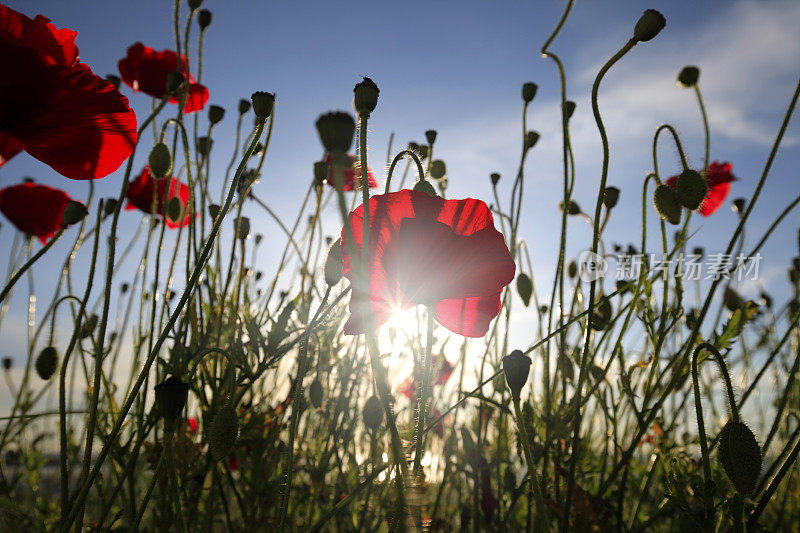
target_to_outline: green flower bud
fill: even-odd
[[[180,201],[178,197],[173,197],[168,200],[166,207],[166,215],[171,221],[176,223],[180,221],[182,217],[183,208]]]
[[[326,183],[330,171],[328,163],[325,161],[319,161],[314,163],[314,183],[319,186],[320,186]]]
[[[420,145],[418,148],[418,152],[419,158],[424,161],[427,157],[429,152],[429,149],[427,145]]]
[[[603,202],[607,209],[613,209],[617,205],[619,198],[620,193],[620,189],[614,186],[610,186],[605,188]]]
[[[341,239],[337,239],[329,248],[324,267],[324,275],[327,285],[332,286],[336,285],[342,279],[343,257],[343,253],[341,247]]]
[[[535,83],[531,82],[527,82],[522,85],[522,98],[525,103],[530,103],[534,98],[537,92],[538,87]]]
[[[40,378],[47,381],[55,373],[58,366],[59,358],[56,348],[52,346],[48,346],[41,351],[35,362],[36,371]]]
[[[62,221],[64,225],[69,226],[80,222],[89,213],[85,205],[79,202],[72,200],[70,200],[65,207],[62,214]]]
[[[608,297],[602,296],[598,302],[596,307],[591,315],[590,324],[591,328],[597,331],[602,331],[608,328],[612,319],[613,311],[611,303]]]
[[[200,26],[201,30],[205,30],[210,24],[212,19],[212,13],[206,9],[202,9],[198,14],[198,25]]]
[[[525,136],[525,146],[526,150],[534,147],[538,141],[540,137],[539,133],[535,131],[528,131]]]
[[[577,263],[573,260],[570,260],[567,267],[567,271],[568,275],[571,279],[575,279],[577,277],[578,271],[578,267]]]
[[[525,306],[528,307],[531,299],[533,288],[532,280],[528,275],[524,273],[520,273],[517,278],[516,283],[517,291]]]
[[[243,115],[247,113],[251,108],[251,102],[248,100],[244,99],[240,99],[238,106],[238,110],[240,115]]]
[[[362,413],[362,418],[364,423],[367,428],[373,431],[377,430],[380,426],[383,420],[383,411],[381,403],[377,396],[373,395],[365,402]]]
[[[635,26],[633,37],[637,42],[644,42],[653,39],[666,25],[666,19],[661,13],[653,9],[646,9]]]
[[[571,199],[567,205],[566,210],[567,214],[573,216],[577,215],[581,213],[581,209],[577,203]],[[563,212],[565,208],[564,202],[563,201],[559,203],[559,209]]]
[[[444,161],[438,159],[431,161],[430,166],[430,174],[432,178],[437,180],[441,179],[445,176],[446,172],[446,165]]]
[[[316,122],[316,127],[321,141],[326,151],[334,155],[342,155],[347,153],[351,146],[355,132],[355,122],[353,118],[350,114],[343,112],[332,112],[321,115]]]
[[[104,199],[103,206],[105,216],[109,216],[115,211],[117,204],[117,199],[109,197]]]
[[[368,117],[374,110],[377,104],[380,91],[378,87],[373,80],[368,77],[363,77],[363,80],[355,85],[354,90],[354,106],[357,112],[361,116]]]
[[[708,191],[707,183],[703,177],[697,172],[691,169],[686,169],[678,176],[676,193],[679,202],[688,209],[695,210],[700,206]]]
[[[759,445],[754,435],[747,425],[739,421],[729,420],[720,432],[719,439],[718,457],[725,473],[738,493],[746,497],[754,494],[760,476],[762,465],[762,458]]]
[[[700,72],[699,68],[695,66],[685,66],[680,72],[678,76],[677,81],[678,85],[684,88],[690,88],[695,87],[697,83],[699,78]]]
[[[208,119],[211,124],[216,124],[222,121],[224,117],[225,113],[225,109],[223,107],[215,105],[210,105],[208,112]]]
[[[148,162],[151,174],[157,178],[163,178],[169,175],[172,169],[172,158],[169,149],[165,143],[159,141],[152,149],[149,155]],[[198,141],[198,147],[200,144],[198,139]]]
[[[110,74],[106,76],[106,80],[110,82],[114,87],[118,91],[121,83],[121,79],[119,77],[115,75]]]
[[[427,142],[429,145],[433,145],[437,137],[437,131],[435,130],[427,130],[425,133],[426,138]]]
[[[227,405],[220,409],[212,421],[208,436],[211,453],[217,461],[224,459],[230,454],[238,438],[239,426],[238,416],[234,407]]]
[[[207,157],[209,154],[213,145],[214,140],[206,136],[202,136],[197,139],[197,143],[196,148],[198,153],[203,157]]]
[[[250,234],[250,221],[248,217],[240,217],[235,220],[235,231],[236,237],[243,240],[248,238]]]
[[[664,184],[660,184],[655,188],[653,199],[655,208],[661,218],[674,225],[680,224],[681,216],[681,207],[676,192],[670,187]]]
[[[568,100],[563,103],[562,110],[563,114],[566,118],[568,120],[573,116],[576,106],[575,102]]]
[[[511,392],[514,400],[520,399],[520,393],[523,387],[527,382],[532,361],[528,356],[524,354],[519,350],[515,350],[503,358],[502,363],[506,381]]]
[[[490,174],[490,177],[492,184],[496,186],[499,181],[501,177],[501,175],[500,174],[495,172]]]
[[[188,398],[189,385],[185,383],[179,378],[175,376],[171,376],[156,386],[155,387],[155,402],[162,417],[167,421],[172,422],[180,418]]]
[[[221,208],[219,205],[215,204],[210,204],[208,207],[210,217],[215,220],[219,214]]]
[[[252,94],[251,99],[252,107],[258,120],[264,121],[271,115],[274,105],[275,99],[275,95],[271,93],[262,91],[257,91]]]

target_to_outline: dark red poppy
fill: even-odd
[[[126,197],[128,201],[125,210],[131,210],[138,209],[146,213],[161,215],[169,229],[187,225],[191,222],[188,212],[181,221],[173,221],[164,211],[168,201],[173,198],[179,198],[181,210],[185,214],[190,195],[189,187],[173,177],[156,178],[149,172],[149,166],[145,166],[140,174],[129,183]],[[170,191],[166,195],[168,184]],[[156,195],[154,205],[154,190]]]
[[[347,153],[347,157],[351,161],[351,165],[343,169],[344,184],[343,191],[353,191],[356,187],[356,179],[360,185],[361,176],[360,161],[354,156]],[[332,161],[332,157],[329,153],[324,160],[329,166],[328,176],[326,181],[331,187],[335,187],[334,175]],[[377,188],[378,184],[374,177],[372,170],[368,166],[367,171],[369,184],[370,188]]]
[[[442,384],[446,383],[452,373],[453,367],[445,357],[442,357],[442,363],[438,371],[436,379],[436,384]]]
[[[416,399],[416,383],[412,376],[409,376],[398,388],[398,392],[404,396],[409,399]]]
[[[163,98],[167,91],[167,77],[169,73],[178,70],[178,54],[172,50],[157,51],[138,42],[128,48],[126,57],[119,61],[118,66],[122,80],[135,91],[140,91],[158,99]],[[184,73],[184,79],[188,79],[189,83],[187,97],[183,112],[187,113],[202,110],[209,97],[209,92],[206,87],[196,82],[189,71],[187,58],[182,55],[181,62]],[[168,100],[172,103],[179,103],[179,95],[174,95]]]
[[[730,183],[738,178],[732,175],[732,164],[727,162],[721,164],[716,161],[710,164],[705,174],[708,191],[703,201],[697,211],[702,215],[707,217],[716,211],[722,204],[730,192]],[[677,182],[678,176],[672,176],[666,180],[666,184],[673,188],[677,188]]]
[[[43,244],[62,226],[62,214],[70,198],[68,194],[61,190],[30,182],[20,184],[0,189],[0,210],[19,230],[28,235],[38,237]]]
[[[78,50],[74,42],[76,32],[66,29],[58,30],[42,14],[33,19],[0,4],[0,95],[0,167],[22,149],[70,179],[92,179],[104,177],[114,171],[130,156],[137,139],[135,114],[128,105],[128,100],[117,91],[111,83],[93,74],[88,66],[78,61]]]
[[[229,461],[230,471],[234,471],[238,470],[238,461],[236,457],[232,456]]]
[[[189,431],[192,435],[196,434],[199,426],[197,420],[194,418],[188,418],[187,420],[189,427]]]
[[[363,317],[364,307],[369,306],[372,324],[377,327],[385,322],[394,311],[419,304],[431,307],[438,322],[451,331],[469,337],[482,337],[488,330],[489,324],[501,309],[501,290],[514,279],[515,265],[502,235],[495,229],[491,213],[484,202],[469,198],[462,200],[447,200],[418,191],[403,190],[396,192],[370,197],[370,245],[368,271],[368,294],[355,280],[359,268],[354,269],[349,250],[350,238],[342,231],[343,275],[350,280],[353,290],[350,302],[351,315],[344,328],[345,334],[361,334],[364,330]],[[363,230],[363,204],[349,215],[354,234],[354,243],[360,258]]]

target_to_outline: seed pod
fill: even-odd
[[[418,148],[418,153],[420,160],[424,160],[427,158],[429,149],[427,145],[420,145]]]
[[[215,220],[219,214],[220,210],[221,209],[219,205],[215,204],[210,204],[208,207],[210,217]]]
[[[323,390],[322,385],[319,380],[315,378],[310,385],[308,393],[310,402],[315,408],[321,407],[324,393]]]
[[[677,195],[672,188],[664,184],[660,184],[655,188],[653,199],[655,208],[661,218],[674,225],[680,224],[681,216],[681,206],[678,200]]]
[[[258,120],[265,120],[271,115],[275,100],[275,95],[271,93],[263,91],[256,91],[251,96],[252,107]]]
[[[438,159],[431,161],[430,167],[430,174],[433,179],[440,180],[445,176],[446,172],[446,165],[444,161]]]
[[[697,172],[691,169],[685,169],[679,176],[677,180],[677,188],[676,192],[679,202],[688,209],[693,210],[697,209],[701,204],[707,193],[708,189],[705,179]]]
[[[89,213],[85,205],[76,201],[70,200],[65,207],[62,214],[62,221],[64,225],[69,226],[79,222]]]
[[[570,200],[567,206],[566,210],[568,215],[577,215],[581,213],[581,209],[577,203],[577,202]],[[559,209],[563,212],[565,208],[563,201],[559,203]]]
[[[243,240],[248,238],[250,234],[250,221],[248,217],[241,217],[235,220],[235,231],[236,237]]]
[[[523,387],[527,382],[532,361],[528,356],[524,354],[519,350],[515,350],[503,358],[502,363],[507,384],[512,393],[512,398],[516,400],[520,399],[520,393]]]
[[[429,145],[433,145],[437,137],[437,131],[435,130],[427,130],[425,133],[426,139]]]
[[[200,155],[204,157],[208,155],[213,145],[213,140],[206,136],[202,136],[197,139],[196,147],[197,151]]]
[[[359,115],[368,117],[374,110],[377,104],[380,91],[376,83],[368,77],[363,77],[363,80],[355,85],[354,90],[354,107]]]
[[[188,394],[189,386],[176,376],[172,376],[155,386],[155,402],[162,417],[167,421],[172,421],[176,420],[180,417],[188,399]]]
[[[222,121],[224,117],[225,113],[225,109],[220,106],[214,105],[210,105],[208,112],[208,119],[211,124],[216,124]]]
[[[653,39],[666,25],[666,19],[661,13],[653,9],[647,9],[636,23],[633,36],[633,39],[639,42],[644,42]]]
[[[202,9],[198,14],[198,25],[200,26],[201,30],[205,30],[210,24],[212,19],[212,13],[206,9]]]
[[[329,286],[334,286],[342,279],[343,255],[341,247],[341,239],[338,239],[330,246],[324,267],[324,273],[326,284]]]
[[[35,365],[36,371],[40,378],[47,381],[55,372],[57,368],[59,360],[59,356],[56,348],[52,346],[48,346],[41,351],[36,360]]]
[[[109,216],[116,210],[117,200],[114,198],[109,197],[104,199],[103,207],[104,209],[104,215]]]
[[[719,441],[718,457],[727,476],[738,493],[744,496],[753,496],[762,469],[762,458],[759,445],[754,435],[747,425],[739,421],[729,420],[720,432]]]
[[[684,88],[690,88],[694,87],[697,83],[699,78],[700,72],[699,68],[695,66],[685,66],[680,72],[678,76],[677,81],[678,85]]]
[[[373,395],[365,402],[362,413],[362,418],[366,427],[374,431],[379,428],[383,420],[383,411],[382,406],[378,397]]]
[[[342,112],[330,112],[319,117],[316,122],[316,127],[321,141],[325,149],[330,153],[336,155],[341,155],[346,153],[351,147],[355,130],[355,122],[353,118],[350,114]]]
[[[239,425],[238,417],[235,408],[227,404],[217,413],[212,422],[208,437],[211,451],[214,458],[219,461],[227,457],[233,448],[238,437]]]
[[[168,218],[172,221],[177,223],[181,218],[182,210],[182,206],[180,201],[178,197],[173,197],[168,200],[166,208],[166,214]]]
[[[202,4],[202,0],[188,0],[188,4],[191,10],[193,11],[199,8]]]
[[[564,116],[568,121],[572,117],[576,108],[576,105],[574,101],[566,100],[562,106],[562,111]]]
[[[611,186],[605,188],[603,202],[607,209],[612,209],[617,205],[619,198],[620,193],[620,189],[616,187]]]
[[[732,201],[732,208],[737,214],[742,215],[744,212],[746,205],[746,200],[743,198],[737,198]]]
[[[420,191],[425,193],[433,197],[437,196],[435,190],[429,181],[425,180],[420,180],[415,183],[413,190],[416,191]]]
[[[490,177],[492,184],[496,186],[499,181],[501,177],[501,175],[500,174],[495,172],[490,174]]]
[[[528,275],[524,273],[520,273],[516,281],[516,285],[517,291],[525,306],[528,307],[531,299],[533,288],[532,280]]]
[[[539,133],[535,131],[528,131],[525,136],[525,148],[530,149],[534,147],[538,141],[540,137]]]
[[[534,99],[538,89],[538,87],[535,83],[531,82],[525,82],[522,87],[522,98],[525,103],[530,103]]]
[[[13,359],[10,357],[3,357],[2,360],[2,368],[5,370],[10,370],[12,367],[13,363]]]

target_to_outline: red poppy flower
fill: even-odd
[[[20,184],[0,189],[0,211],[21,231],[25,234],[38,237],[43,244],[62,226],[62,214],[70,198],[64,191],[30,182]]]
[[[398,388],[398,392],[404,396],[409,399],[416,399],[416,384],[413,376],[409,376]]]
[[[126,194],[127,201],[126,210],[138,209],[146,213],[161,215],[169,229],[188,225],[191,217],[187,213],[182,221],[174,221],[164,213],[165,207],[170,199],[178,197],[183,212],[185,212],[190,196],[190,191],[188,186],[173,177],[168,177],[156,179],[149,171],[149,166],[145,166],[140,175],[130,182]],[[156,193],[154,210],[154,188]],[[168,184],[170,189],[167,195]]]
[[[453,367],[446,358],[442,357],[443,361],[438,371],[436,379],[436,384],[442,384],[446,383],[452,373]]]
[[[229,461],[230,471],[234,471],[238,470],[238,461],[236,457],[232,456]]]
[[[104,177],[117,169],[130,155],[137,140],[135,115],[128,105],[128,100],[117,91],[111,83],[93,74],[88,66],[78,61],[78,50],[74,42],[76,32],[66,29],[58,30],[42,14],[33,19],[0,4],[0,84],[0,167],[22,149],[70,179],[92,179]]]
[[[343,172],[344,184],[343,191],[353,191],[356,187],[356,183],[360,183],[361,178],[360,161],[353,155],[347,154],[347,156],[352,163],[349,167],[344,167]],[[332,157],[329,153],[325,158],[325,163],[327,163],[329,168],[328,176],[326,181],[331,187],[335,187],[334,175],[332,161]],[[372,170],[368,166],[367,171],[369,184],[370,188],[377,188],[378,184],[374,177]]]
[[[167,91],[167,77],[169,73],[178,70],[178,55],[174,50],[167,50],[157,51],[138,42],[128,48],[126,57],[119,61],[118,66],[122,80],[135,91],[140,91],[158,99],[163,98]],[[182,55],[181,63],[184,70],[184,79],[188,79],[189,84],[186,103],[183,112],[187,113],[202,110],[209,97],[209,92],[206,87],[196,82],[189,71],[187,58]],[[168,100],[172,103],[179,103],[179,95],[174,95]]]
[[[370,197],[370,243],[368,271],[368,295],[358,283],[353,283],[359,269],[354,272],[349,250],[349,236],[342,231],[343,275],[350,280],[353,288],[350,304],[351,315],[344,328],[345,334],[361,334],[364,330],[362,311],[367,304],[372,314],[372,323],[376,326],[383,324],[395,310],[419,304],[431,306],[438,322],[451,331],[469,337],[481,337],[488,331],[489,323],[500,312],[500,291],[514,279],[515,265],[502,235],[495,229],[491,213],[484,202],[469,198],[462,200],[447,200],[418,191],[403,190],[396,192]],[[363,204],[350,214],[356,248],[360,255],[363,231]]]
[[[199,426],[197,420],[194,418],[188,418],[187,420],[189,427],[189,431],[192,435],[196,434]]]
[[[697,211],[702,215],[707,217],[716,211],[722,204],[730,192],[730,183],[738,178],[732,175],[732,164],[727,162],[721,164],[716,161],[710,164],[705,174],[708,191],[703,201]],[[666,180],[666,184],[673,188],[677,188],[677,182],[678,176],[672,176]]]

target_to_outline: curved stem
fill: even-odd
[[[61,236],[66,228],[66,226],[62,226],[52,238],[34,255],[13,275],[7,284],[0,293],[0,302],[2,302],[16,283],[29,268],[42,256],[50,249]]]
[[[409,155],[417,167],[419,180],[425,180],[425,172],[418,156],[413,150],[403,150],[396,155],[389,166],[385,187],[384,194],[389,192],[392,177],[394,169],[398,162],[403,159],[404,156]]]

